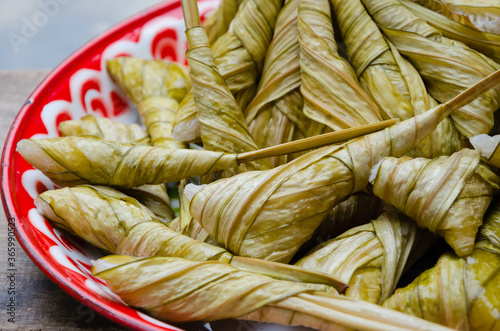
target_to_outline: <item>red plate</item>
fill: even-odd
[[[180,1],[167,1],[123,22],[87,44],[68,58],[49,75],[31,95],[14,120],[6,141],[2,157],[2,197],[7,217],[15,220],[17,239],[34,262],[58,285],[75,298],[111,320],[130,328],[142,330],[180,330],[175,327],[152,318],[125,305],[107,289],[103,282],[90,274],[91,260],[100,257],[101,253],[91,247],[77,243],[70,236],[55,228],[45,219],[38,214],[34,205],[34,198],[40,193],[53,187],[52,183],[38,171],[33,169],[16,151],[16,143],[22,139],[58,136],[58,124],[63,120],[80,118],[87,114],[94,114],[120,120],[124,122],[133,122],[137,120],[137,114],[112,82],[106,71],[105,61],[118,56],[129,55],[147,59],[160,58],[184,62],[187,43],[185,38]],[[220,0],[198,0],[201,15],[215,8]]]

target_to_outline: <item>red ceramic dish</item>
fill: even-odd
[[[180,2],[171,0],[163,3],[125,21],[87,44],[67,59],[50,74],[31,95],[16,117],[6,140],[2,158],[2,197],[7,217],[14,222],[18,241],[34,262],[58,285],[75,298],[106,317],[126,327],[142,330],[180,330],[126,306],[106,288],[103,282],[90,274],[91,260],[100,257],[101,253],[86,245],[82,245],[54,227],[37,213],[33,201],[38,194],[53,187],[52,183],[38,171],[33,169],[16,151],[16,144],[24,138],[58,137],[58,124],[63,120],[79,118],[89,113],[120,120],[124,122],[134,122],[137,118],[137,114],[112,82],[105,69],[105,60],[119,56],[128,55],[149,59],[159,58],[185,62],[184,53],[187,46]],[[200,12],[203,16],[216,6],[220,0],[198,0]]]

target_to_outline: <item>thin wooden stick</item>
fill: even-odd
[[[468,104],[473,101],[482,94],[500,84],[500,69],[492,74],[470,87],[446,103],[452,110],[456,110]]]
[[[237,158],[240,162],[253,160],[253,159],[270,157],[282,155],[299,152],[319,147],[344,141],[378,131],[394,124],[400,120],[398,119],[391,119],[388,120],[366,125],[311,137],[306,138],[254,151],[238,154]]]
[[[186,29],[192,28],[197,26],[201,26],[201,22],[200,19],[196,0],[181,0],[182,8],[184,16],[184,20],[186,25]]]

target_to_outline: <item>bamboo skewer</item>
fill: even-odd
[[[400,121],[398,119],[392,119],[375,123],[333,132],[306,138],[262,149],[255,151],[238,154],[237,158],[239,162],[245,162],[253,159],[277,156],[295,153],[344,141],[358,137],[381,130],[394,124]]]
[[[200,19],[196,0],[181,0],[182,9],[184,16],[184,20],[186,25],[186,29],[188,29],[197,26],[201,26],[201,22]]]

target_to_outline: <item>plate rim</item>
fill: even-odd
[[[8,228],[12,228],[10,220],[14,219],[14,233],[17,241],[29,257],[46,276],[63,290],[79,302],[90,308],[109,320],[121,326],[138,330],[147,330],[170,331],[181,330],[177,327],[164,322],[170,329],[142,321],[109,305],[104,308],[94,301],[90,292],[82,289],[66,278],[58,269],[54,267],[38,252],[42,249],[32,243],[20,222],[20,218],[14,203],[14,199],[11,189],[10,177],[13,173],[12,161],[16,151],[15,145],[19,140],[22,129],[19,124],[23,123],[31,113],[31,108],[35,103],[31,101],[46,93],[48,85],[60,76],[64,76],[66,71],[77,63],[80,57],[103,44],[110,44],[108,40],[132,30],[150,20],[172,10],[179,8],[181,5],[179,0],[166,0],[131,16],[114,25],[103,33],[91,39],[68,56],[47,75],[29,95],[19,110],[9,128],[4,144],[1,157],[2,169],[0,178],[1,184],[1,195],[4,211],[7,218]]]

